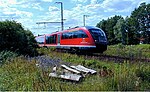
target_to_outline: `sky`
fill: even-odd
[[[116,15],[120,15],[124,17],[125,18],[126,16],[130,16],[132,11],[136,8],[143,2],[150,3],[150,0],[0,0],[0,21],[10,20],[14,20],[17,22],[22,24],[25,29],[29,29],[34,35],[42,34],[46,34],[58,31],[61,31],[61,23],[57,23],[37,24],[37,23],[42,22],[61,22],[61,5],[55,2],[62,2],[63,6],[64,29],[68,29],[69,27],[82,26],[84,25],[83,20],[83,15],[87,15],[85,18],[85,25],[90,26],[94,26],[98,23],[103,19],[107,19]]]

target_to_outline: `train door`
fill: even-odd
[[[60,34],[58,34],[57,37],[57,44],[59,47],[60,43]]]

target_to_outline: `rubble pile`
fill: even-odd
[[[60,65],[62,66],[59,68],[56,66],[54,66],[53,70],[49,75],[50,77],[54,77],[68,80],[75,81],[79,81],[83,78],[86,77],[87,74],[95,74],[98,72],[92,69],[87,68],[81,65],[73,66]]]

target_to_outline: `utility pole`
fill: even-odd
[[[61,24],[62,32],[64,30],[64,26],[63,17],[63,3],[61,2],[56,2],[56,3],[61,5]]]
[[[83,25],[85,26],[86,25],[85,22],[85,17],[90,17],[87,15],[83,15]]]

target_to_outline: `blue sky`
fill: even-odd
[[[83,26],[83,15],[88,15],[88,17],[86,17],[86,25],[89,25],[94,26],[100,21],[103,19],[106,19],[115,15],[120,15],[124,17],[129,16],[130,16],[131,12],[136,8],[143,2],[150,3],[150,0],[0,0],[0,20],[3,21],[7,19],[10,20],[14,20],[20,23],[24,26],[24,28],[28,29],[32,31],[34,35],[41,34],[45,34],[61,30],[60,26],[62,26],[59,23],[55,24],[42,24],[38,25],[35,23],[40,22],[60,22],[60,4],[56,4],[55,2],[63,2],[64,18],[64,29],[66,29],[70,27],[81,26]]]

